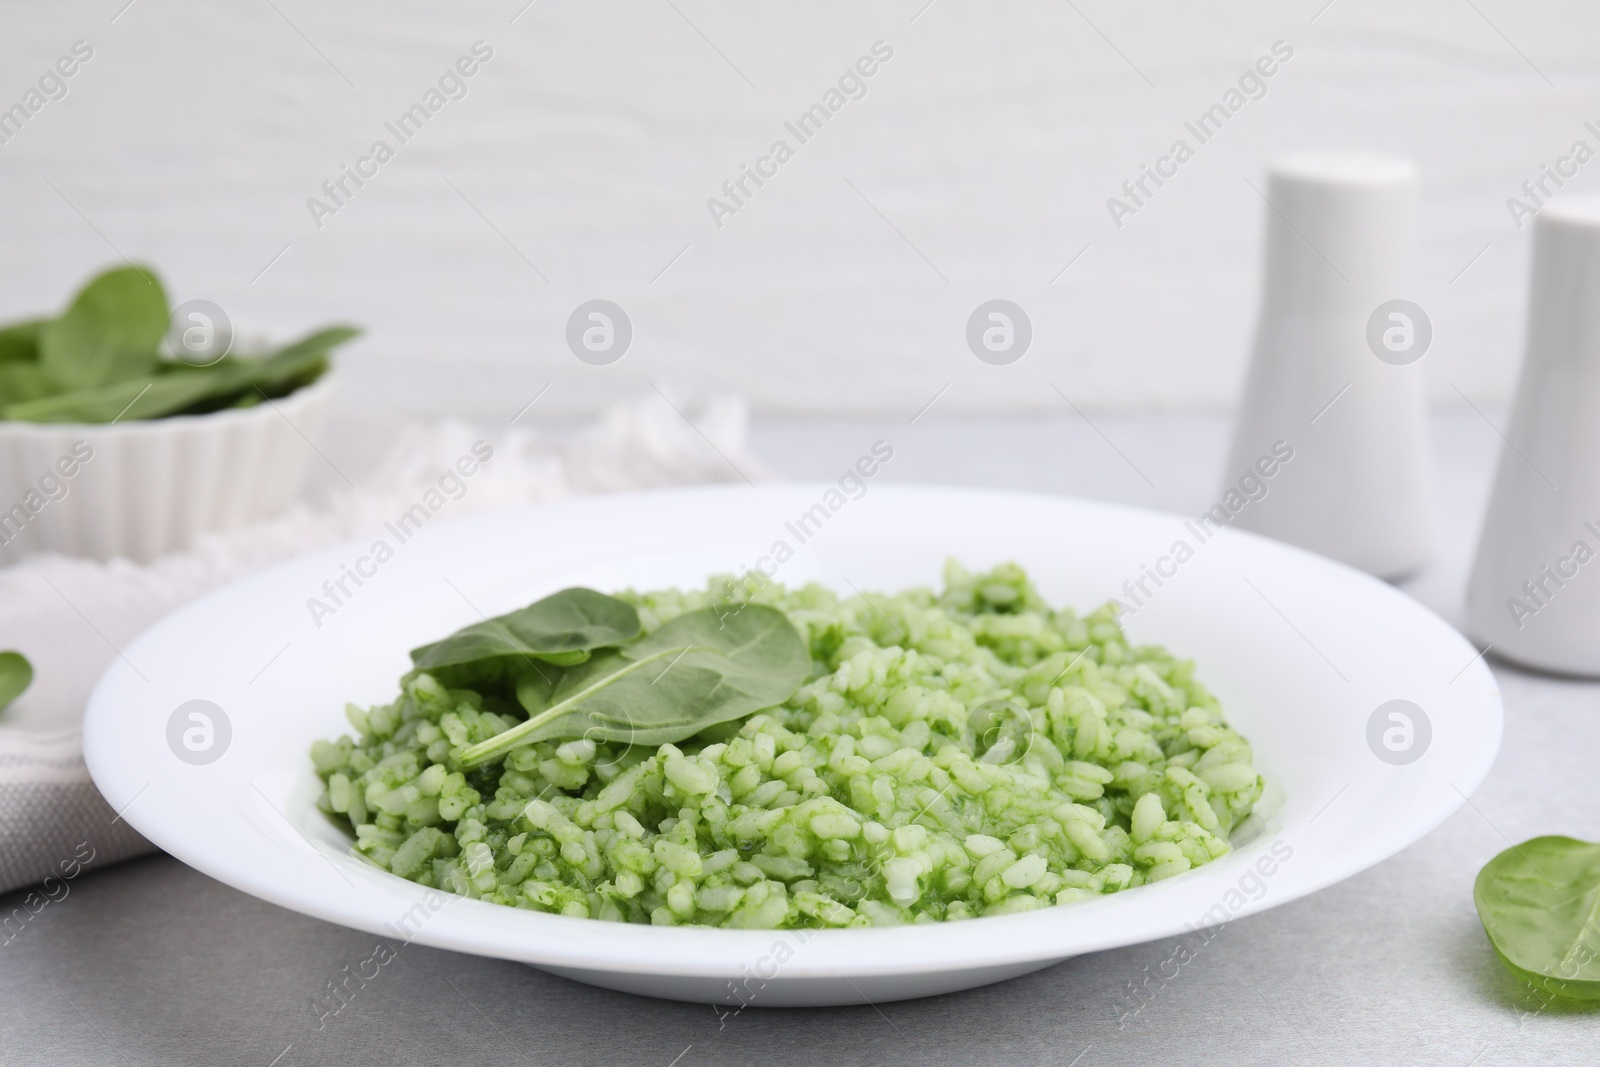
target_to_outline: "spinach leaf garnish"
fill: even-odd
[[[0,709],[4,708],[24,692],[30,686],[33,676],[32,664],[21,653],[14,651],[2,651],[0,655]]]
[[[458,754],[462,767],[471,767],[503,756],[515,748],[541,740],[576,738],[655,745],[681,741],[715,725],[742,718],[788,699],[806,678],[812,665],[804,640],[783,612],[764,605],[745,604],[734,610],[712,606],[680,615],[643,639],[596,654],[586,662],[566,669],[551,688],[531,673],[525,675],[517,696],[531,716],[525,721]]]
[[[449,637],[411,651],[414,667],[420,670],[471,665],[505,656],[527,657],[558,665],[582,663],[597,649],[618,645],[637,636],[642,627],[636,610],[624,601],[579,586],[554,593],[524,608],[465,627]],[[555,672],[545,671],[545,677],[553,677]]]
[[[1600,845],[1561,836],[1542,836],[1504,850],[1484,866],[1474,882],[1474,901],[1492,947],[1508,969],[1524,981],[1557,996],[1579,1000],[1600,1000]]]

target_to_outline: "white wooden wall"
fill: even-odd
[[[346,407],[507,416],[548,382],[543,411],[579,411],[656,384],[743,392],[761,409],[914,413],[947,384],[938,412],[1060,408],[1053,383],[1085,409],[1224,408],[1236,400],[1254,309],[1262,165],[1275,154],[1312,147],[1359,147],[1410,153],[1424,170],[1420,299],[1438,331],[1427,365],[1435,398],[1506,399],[1520,353],[1529,228],[1515,226],[1505,201],[1580,138],[1600,147],[1584,121],[1600,119],[1599,11],[1593,5],[1485,0],[1178,2],[910,0],[789,4],[696,0],[312,3],[307,0],[63,0],[0,4],[0,109],[19,102],[78,40],[94,52],[0,149],[0,315],[57,305],[89,270],[125,255],[157,264],[175,296],[215,299],[242,329],[281,334],[335,318],[366,324],[370,333],[347,358]],[[1293,57],[1119,229],[1105,203],[1280,40]],[[1033,348],[1010,367],[981,364],[963,340],[968,314],[989,298],[1015,300],[1033,319]],[[632,349],[610,367],[580,363],[563,341],[568,314],[594,297],[621,304],[634,324]],[[881,40],[894,53],[806,144],[784,129]],[[385,129],[479,43],[493,53],[406,144]],[[706,203],[781,137],[795,150],[770,178],[717,226]],[[381,138],[395,151],[332,215],[307,204]],[[1598,162],[1567,185],[1596,186]]]

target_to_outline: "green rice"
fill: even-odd
[[[1248,742],[1227,725],[1217,701],[1194,677],[1194,665],[1157,646],[1129,646],[1110,604],[1086,615],[1050,608],[1014,564],[977,575],[951,563],[944,589],[842,598],[822,586],[738,588],[741,598],[784,610],[810,646],[813,676],[784,704],[681,743],[653,748],[581,740],[526,745],[500,760],[463,771],[454,756],[522,721],[521,710],[469,690],[447,690],[425,672],[407,675],[395,704],[346,711],[358,737],[316,742],[310,755],[326,786],[319,806],[353,830],[357,853],[398,876],[457,894],[538,911],[618,921],[752,928],[883,926],[1018,912],[1079,901],[1178,875],[1227,853],[1229,831],[1248,815],[1263,791]],[[727,602],[725,578],[705,590],[618,594],[638,608],[646,632],[683,612]]]

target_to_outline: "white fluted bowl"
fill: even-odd
[[[11,564],[29,553],[46,550],[102,560],[123,557],[140,563],[189,546],[202,533],[236,529],[281,513],[292,501],[316,452],[314,446],[326,424],[335,385],[332,373],[286,397],[249,408],[106,425],[52,424],[0,421],[0,564]]]

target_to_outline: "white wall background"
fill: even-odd
[[[0,107],[11,105],[79,38],[95,56],[0,152],[0,316],[56,306],[89,271],[123,255],[157,264],[175,298],[206,296],[228,309],[239,326],[283,334],[336,318],[366,324],[369,334],[348,353],[346,406],[507,417],[549,382],[542,410],[575,412],[657,384],[743,391],[760,409],[915,412],[949,382],[939,412],[1060,408],[1052,380],[1084,408],[1225,408],[1238,394],[1257,291],[1255,259],[1265,208],[1251,187],[1272,155],[1310,147],[1359,147],[1410,153],[1424,169],[1420,300],[1433,314],[1437,339],[1426,362],[1435,398],[1503,401],[1519,360],[1529,230],[1513,227],[1504,200],[1571,145],[1600,114],[1599,11],[1590,3],[1493,0],[1179,2],[910,0],[792,4],[691,0],[311,3],[307,0],[106,0],[42,3],[0,5]],[[1250,104],[1119,232],[1104,202],[1280,38],[1295,49],[1263,99]],[[881,38],[896,54],[848,106],[720,231],[704,203]],[[385,131],[477,39],[494,47],[494,59],[343,210],[316,229],[305,202]],[[980,364],[962,340],[967,314],[993,296],[1018,301],[1035,322],[1033,350],[1010,368]],[[631,313],[636,341],[621,363],[590,368],[566,351],[563,324],[580,301],[612,298]],[[1600,185],[1600,161],[1568,187]]]

